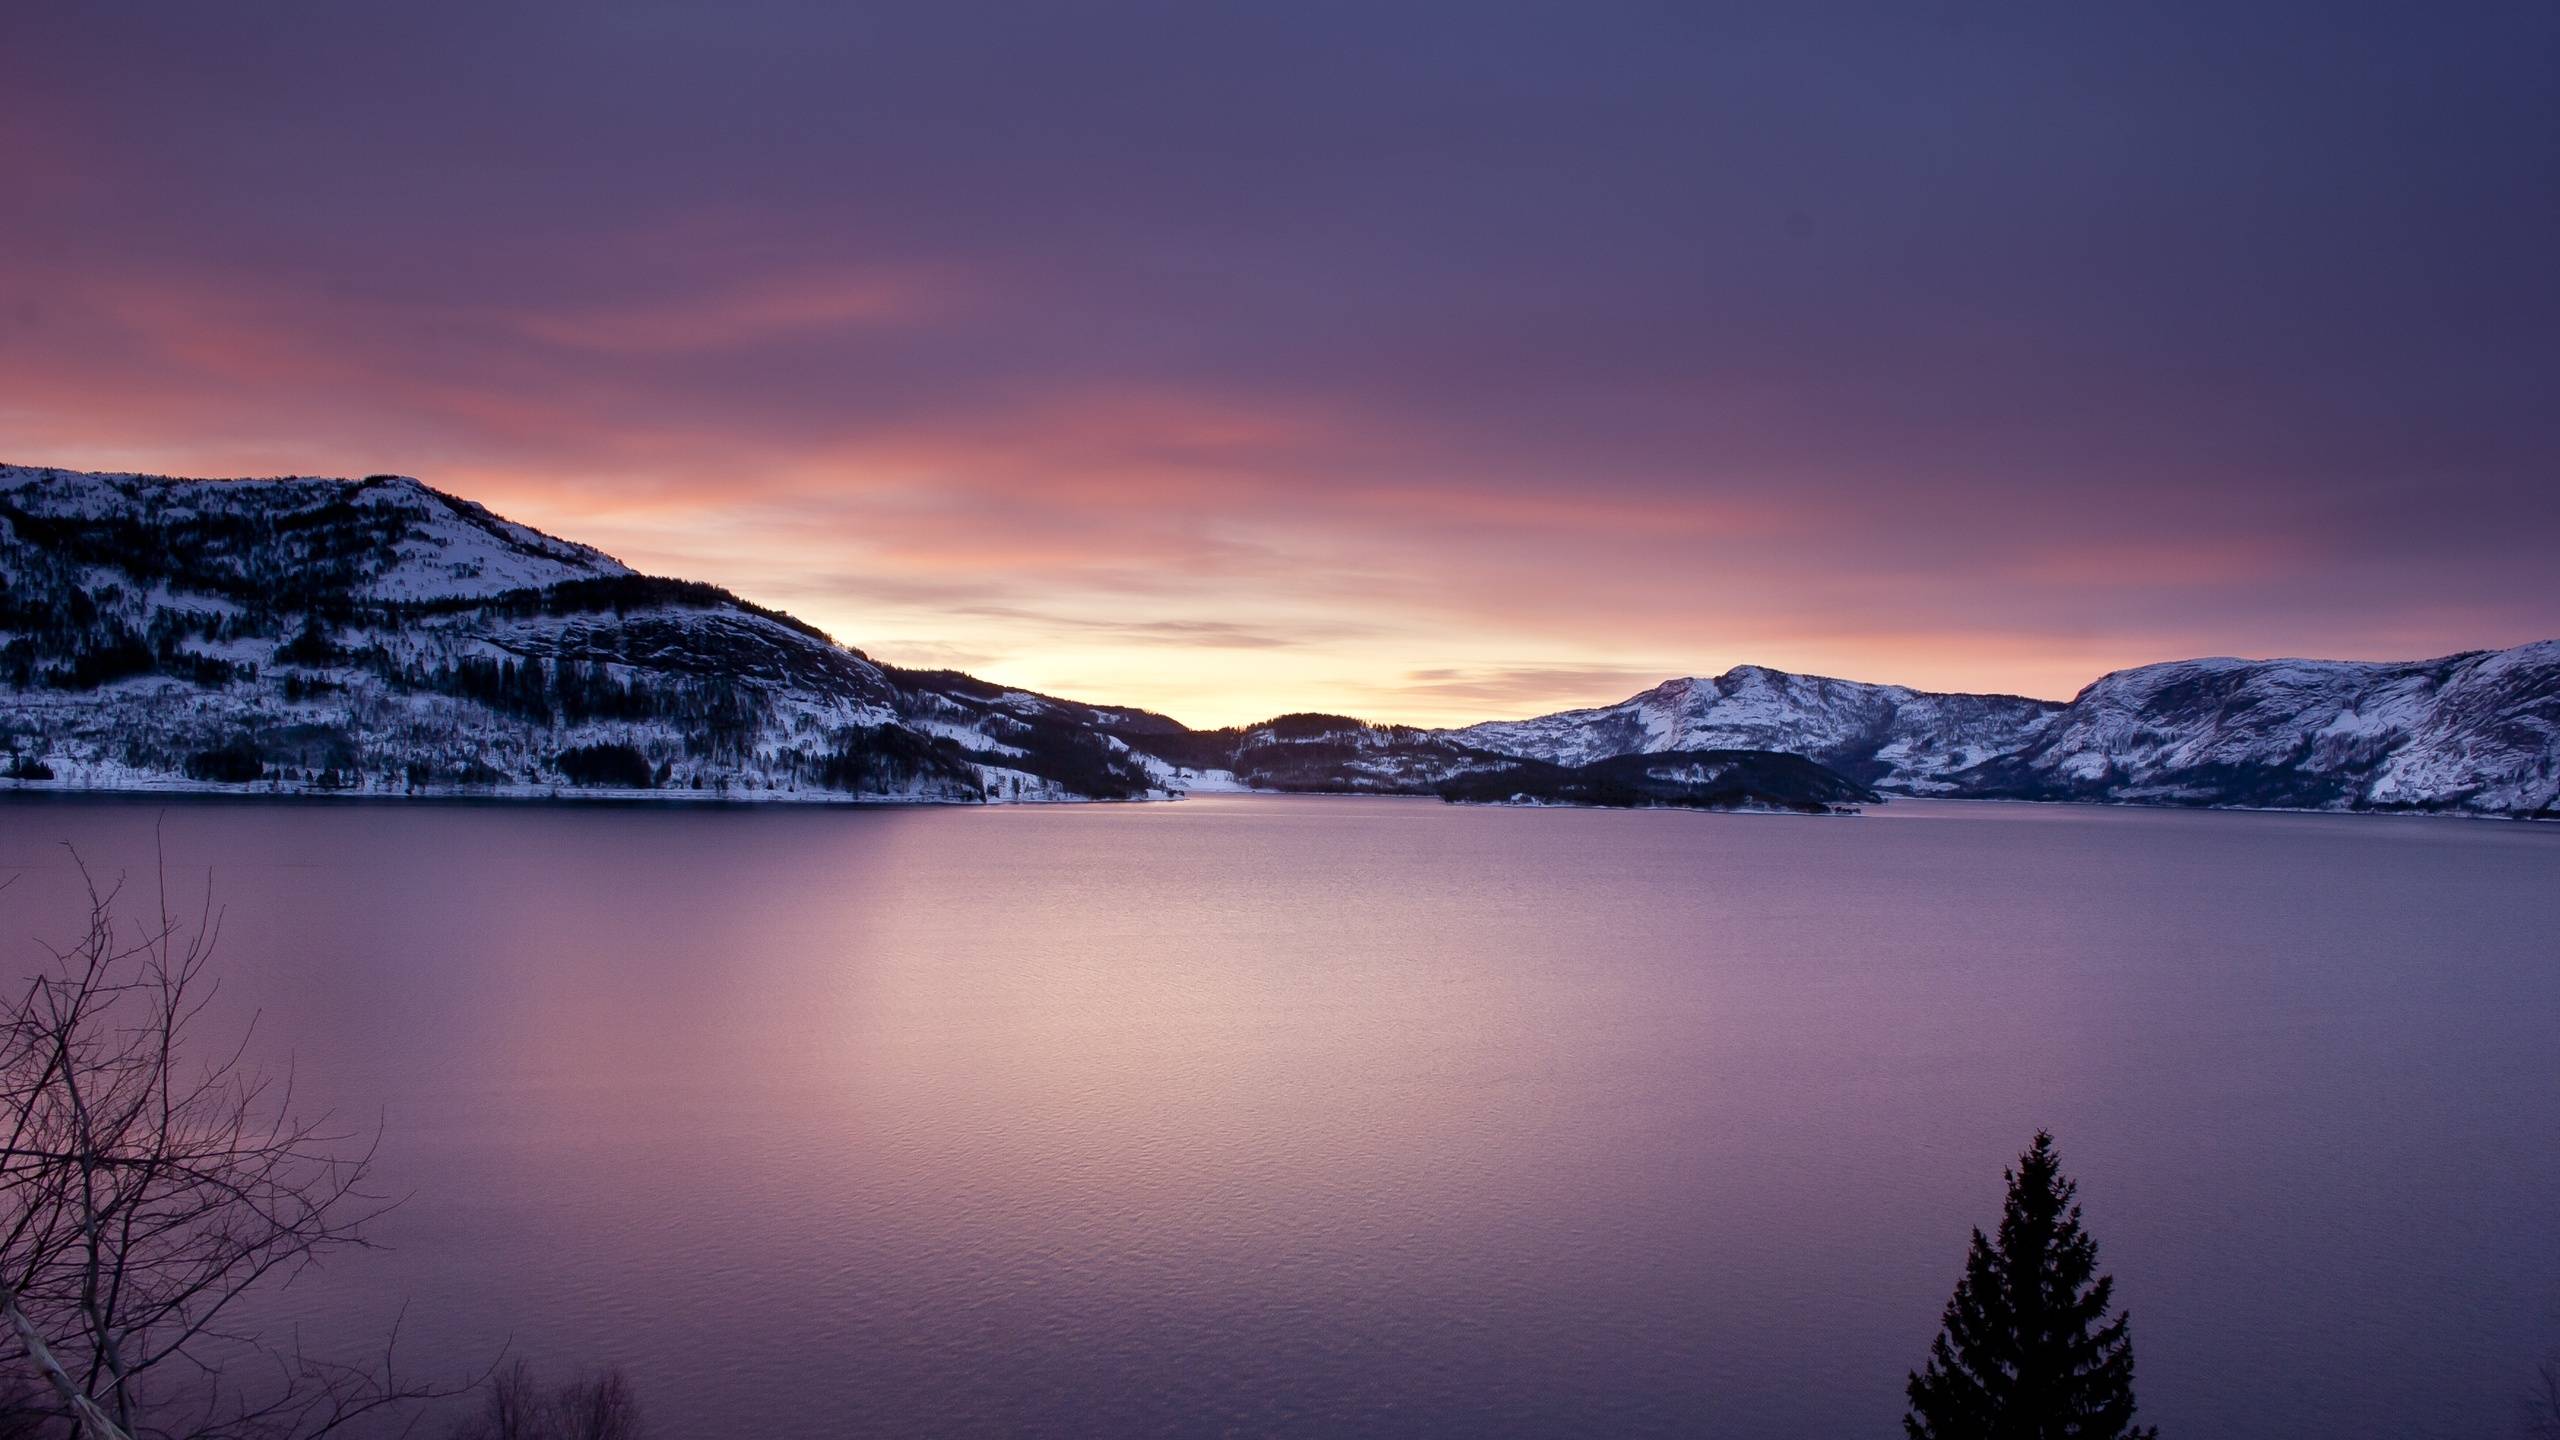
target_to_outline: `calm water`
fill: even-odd
[[[2530,1373],[2560,1328],[2560,826],[1900,803],[1855,820],[1455,809],[1428,802],[1218,798],[1162,806],[855,812],[24,802],[0,805],[1,944],[67,933],[66,839],[99,868],[147,872],[158,822],[171,874],[225,903],[226,994],[341,1112],[386,1116],[385,1180],[415,1196],[380,1232],[396,1251],[347,1261],[277,1302],[323,1344],[365,1333],[406,1296],[410,1365],[463,1370],[507,1342],[539,1362],[628,1365],[663,1435],[1890,1435],[1973,1226],[1996,1218],[2001,1168],[2040,1123],[2055,1128],[2134,1323],[2144,1414],[2178,1437],[2509,1436]]]

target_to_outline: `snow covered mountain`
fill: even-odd
[[[1444,732],[1407,726],[1376,724],[1337,714],[1291,713],[1252,725],[1209,731],[1137,732],[1123,727],[1117,732],[1136,748],[1223,778],[1245,788],[1314,793],[1427,794],[1456,775],[1509,763],[1508,758],[1460,743]]]
[[[729,795],[762,798],[986,801],[1164,796],[1164,766],[1137,756],[1103,727],[1144,722],[1141,711],[1105,711],[948,675],[887,668],[806,625],[705,585],[643,577],[596,550],[550,537],[404,477],[207,481],[0,467],[0,778],[74,788],[223,788],[400,793]]]
[[[2115,672],[2092,684],[2013,754],[1953,778],[1967,793],[2065,799],[2364,810],[2415,809],[2548,817],[2560,812],[2560,640],[2406,663],[2213,659],[2168,663]]]
[[[234,789],[424,794],[721,796],[777,799],[982,801],[1153,798],[1217,787],[1623,803],[1831,805],[1887,794],[2543,816],[2560,814],[2560,641],[2403,664],[2213,659],[2148,666],[2107,675],[2067,704],[2009,696],[1934,693],[1749,667],[1666,683],[1617,705],[1441,731],[1303,714],[1223,731],[1192,731],[1163,716],[1033,695],[953,673],[900,670],[711,585],[642,576],[595,549],[550,537],[406,478],[185,480],[0,466],[0,787]]]
[[[1134,748],[1178,767],[1177,784],[1304,793],[1434,796],[1453,803],[1833,811],[1880,798],[1859,783],[1800,756],[1747,749],[1614,755],[1572,766],[1490,751],[1455,739],[1451,732],[1367,722],[1337,714],[1293,713],[1253,725],[1203,732],[1157,726],[1112,728]]]
[[[1569,768],[1523,757],[1496,768],[1471,770],[1443,782],[1436,793],[1453,803],[1598,805],[1621,807],[1776,810],[1806,813],[1854,813],[1856,806],[1881,799],[1877,793],[1831,769],[1795,755],[1763,750],[1674,750],[1612,756]]]
[[[1799,755],[1878,788],[1916,794],[1952,793],[1947,777],[2012,753],[2063,707],[2056,703],[2008,696],[1940,694],[1743,666],[1712,678],[1677,678],[1612,707],[1564,712],[1525,721],[1490,722],[1450,732],[1457,740],[1483,749],[1575,766],[1621,754],[1724,749],[1770,750]]]
[[[1678,679],[1613,706],[1449,731],[1470,746],[1569,765],[1613,755],[1739,747],[1798,753],[1889,794],[2353,810],[2403,809],[2546,817],[2560,810],[2560,640],[2506,649],[2410,663],[2212,659],[2140,667],[2106,675],[2067,704],[1995,695],[1940,694],[1743,667],[1710,679]]]

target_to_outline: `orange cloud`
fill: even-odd
[[[1266,391],[1206,377],[1012,376],[908,406],[765,407],[752,388],[700,395],[687,362],[832,337],[900,345],[978,304],[951,273],[809,270],[671,298],[514,309],[323,293],[192,270],[53,274],[36,324],[0,313],[0,457],[193,474],[410,470],[539,526],[602,546],[645,569],[709,580],[788,609],[893,662],[967,665],[995,679],[1222,724],[1304,707],[1442,724],[1617,700],[1663,678],[1750,662],[1912,685],[2064,696],[2108,667],[2205,650],[2441,650],[2450,632],[2495,641],[2496,606],[2406,603],[2396,626],[2347,634],[2294,591],[2336,564],[2318,536],[2289,517],[2198,537],[2189,511],[2166,505],[2111,518],[2103,531],[2026,485],[2009,485],[1978,513],[1950,515],[1936,495],[1809,474],[1728,475],[1738,461],[1559,466],[1498,430],[1407,423],[1355,396]]]

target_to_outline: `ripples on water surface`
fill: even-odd
[[[1436,803],[1235,797],[1153,806],[876,812],[22,801],[0,805],[0,921],[13,948],[74,918],[64,839],[101,869],[148,872],[155,821],[181,884],[213,871],[225,923],[225,993],[342,1113],[386,1115],[385,1181],[415,1195],[380,1231],[395,1252],[345,1261],[274,1306],[321,1337],[364,1332],[409,1297],[408,1362],[459,1368],[507,1340],[540,1363],[623,1362],[664,1434],[1882,1435],[1896,1432],[1903,1372],[1921,1358],[1973,1225],[1996,1219],[2000,1169],[2039,1124],[2055,1128],[2134,1323],[2144,1414],[2178,1437],[2505,1435],[2560,1308],[2560,828],[2480,822],[1899,803],[1855,819],[1452,809]]]

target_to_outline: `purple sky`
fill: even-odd
[[[1746,661],[1919,684],[2066,694],[2107,667],[2201,653],[2413,656],[2560,634],[2560,5],[1938,6],[702,6],[14,5],[0,25],[0,460],[183,473],[412,473],[655,570],[721,582],[884,655],[1217,722],[1306,707],[1427,721],[1529,713]]]

